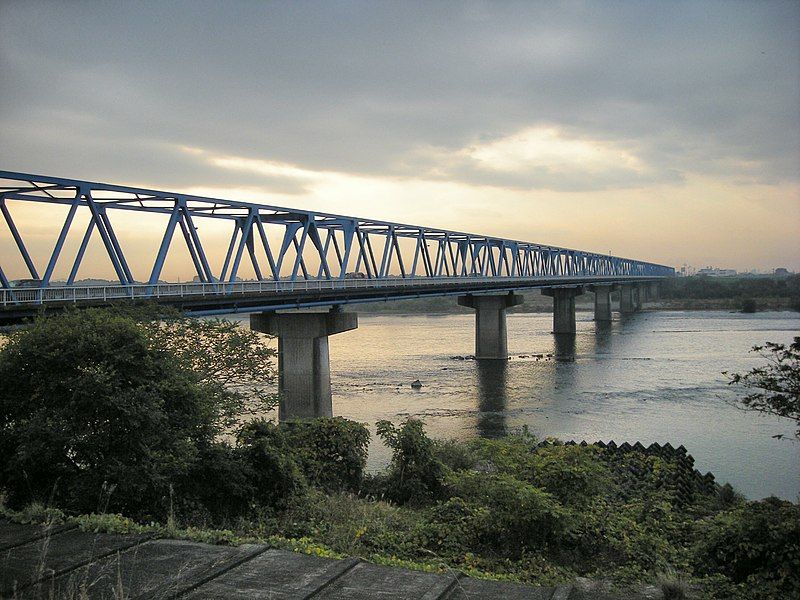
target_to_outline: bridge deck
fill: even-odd
[[[147,300],[175,306],[191,314],[204,315],[326,306],[445,295],[504,293],[544,288],[655,281],[655,277],[592,276],[588,277],[434,277],[414,278],[254,281],[250,282],[93,286],[82,287],[70,286],[39,288],[18,288],[0,291],[0,320],[14,320],[35,314],[42,309],[57,309],[71,305],[82,306],[103,306],[126,300]]]

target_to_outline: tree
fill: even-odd
[[[7,489],[12,506],[36,500],[56,502],[62,508],[83,511],[111,508],[133,515],[163,515],[172,488],[177,496],[192,487],[193,474],[204,456],[213,448],[249,395],[232,387],[260,374],[271,379],[271,353],[254,348],[257,339],[223,321],[205,321],[196,326],[181,317],[170,322],[143,317],[151,308],[134,317],[131,310],[90,309],[37,318],[30,327],[12,333],[0,350],[0,487]],[[255,355],[265,360],[259,367],[246,363]],[[238,360],[246,361],[241,370],[237,369]]]
[[[159,310],[154,318],[143,318],[142,323],[149,338],[154,345],[172,354],[197,374],[204,385],[218,387],[226,398],[220,416],[228,428],[247,414],[259,414],[277,406],[277,396],[269,390],[269,385],[275,381],[274,361],[277,354],[275,349],[265,344],[265,335],[240,326],[237,322],[221,319],[200,319],[187,317],[172,311]]]
[[[760,353],[766,360],[766,364],[755,368],[744,374],[735,373],[730,376],[729,384],[738,385],[752,391],[737,402],[746,409],[775,415],[794,420],[798,427],[794,435],[800,438],[800,337],[795,337],[793,342],[789,345],[768,342],[763,346],[755,346],[751,351]]]

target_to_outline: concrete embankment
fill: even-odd
[[[416,600],[504,598],[508,600],[574,600],[584,596],[571,586],[539,587],[467,578],[458,573],[431,573],[374,565],[356,558],[337,560],[280,550],[257,544],[233,547],[164,539],[152,539],[145,535],[100,534],[81,531],[70,525],[49,529],[0,520],[0,598],[170,599],[175,598],[208,599],[371,599],[375,598]]]

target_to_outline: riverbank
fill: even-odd
[[[357,489],[329,487],[317,468],[336,469],[329,450],[335,438],[311,447],[281,444],[277,428],[265,429],[261,442],[283,453],[282,463],[272,463],[270,477],[277,482],[306,478],[307,485],[288,487],[280,482],[259,499],[259,510],[211,523],[180,501],[164,523],[129,519],[115,514],[87,514],[70,517],[63,512],[34,505],[17,512],[0,505],[0,516],[12,522],[46,523],[51,529],[36,536],[47,539],[48,554],[35,570],[10,561],[42,561],[39,551],[4,551],[7,578],[25,573],[56,574],[42,579],[60,589],[110,578],[119,585],[127,584],[131,566],[168,553],[171,563],[184,561],[180,569],[146,569],[134,581],[154,589],[188,583],[179,574],[204,573],[199,585],[186,585],[186,592],[231,572],[270,549],[282,551],[288,569],[299,560],[287,551],[341,561],[343,575],[355,567],[365,573],[353,582],[376,594],[382,581],[399,577],[418,588],[442,584],[434,598],[448,598],[445,576],[475,590],[477,598],[498,593],[548,599],[559,588],[564,597],[619,598],[651,598],[666,586],[697,600],[771,598],[798,590],[793,542],[800,533],[800,506],[775,499],[747,503],[729,487],[695,475],[685,449],[540,443],[524,432],[498,440],[430,441],[417,421],[399,427],[381,426],[381,436],[393,450],[392,465],[379,475],[359,477]],[[71,564],[85,565],[90,550],[105,560],[70,579]],[[208,477],[204,485],[223,493],[232,482]],[[464,577],[536,586],[472,583]],[[332,560],[312,561],[325,572],[336,568]],[[421,597],[400,588],[395,588],[393,598]],[[238,579],[226,575],[228,593],[236,592]],[[270,565],[262,566],[242,573],[269,572]],[[311,426],[320,432],[327,430],[323,419]],[[192,543],[156,542],[152,539],[176,539]],[[381,567],[398,567],[412,571],[381,571]],[[770,535],[764,535],[764,523],[770,523]],[[13,548],[35,547],[28,541]],[[349,597],[361,597],[356,586]],[[29,591],[37,581],[26,581]]]

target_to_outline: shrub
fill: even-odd
[[[451,476],[447,482],[447,490],[450,496],[460,498],[472,506],[486,508],[479,526],[483,544],[510,557],[517,557],[526,549],[533,550],[552,543],[564,532],[567,513],[550,494],[530,484],[505,474],[462,472]]]
[[[420,505],[428,503],[439,497],[441,492],[443,472],[442,464],[435,458],[433,441],[426,436],[421,420],[409,419],[398,428],[389,421],[382,420],[377,423],[377,433],[393,452],[390,466],[385,481],[385,496],[392,501],[402,504],[408,503]]]
[[[741,313],[753,313],[757,312],[757,304],[755,300],[751,298],[744,298],[741,302]]]
[[[520,479],[525,479],[531,470],[534,459],[533,455],[537,449],[537,441],[524,427],[521,432],[498,439],[477,439],[465,443],[474,457],[476,469],[488,472],[497,472],[512,475]]]
[[[453,471],[459,471],[474,468],[478,460],[477,456],[471,447],[462,441],[454,440],[433,440],[433,451],[435,459],[447,468]]]
[[[250,423],[243,427],[239,434],[239,451],[250,473],[254,491],[254,501],[261,505],[284,510],[295,497],[303,495],[307,491],[308,483],[298,463],[296,450],[284,427],[262,420]]]
[[[595,497],[601,494],[609,494],[614,485],[607,465],[600,459],[601,449],[591,446],[576,446],[554,445],[541,447],[533,454],[529,472],[526,478],[530,483],[549,492],[566,506],[582,506],[588,504]]]
[[[698,572],[706,574],[722,573],[736,583],[746,583],[752,590],[776,590],[784,597],[796,597],[800,592],[800,505],[795,504],[772,497],[759,502],[750,502],[731,511],[717,515],[700,529],[696,551],[696,561]]]
[[[469,553],[480,552],[484,538],[491,532],[485,531],[490,519],[490,509],[480,505],[468,502],[461,498],[455,497],[427,509],[416,527],[415,536],[418,541],[418,546],[433,555],[448,557],[462,557]]]
[[[366,463],[369,438],[369,431],[364,425],[338,417],[289,422],[278,424],[261,419],[252,421],[241,428],[238,436],[239,446],[246,456],[251,468],[258,468],[254,462],[254,448],[258,446],[263,454],[269,448],[291,460],[309,484],[330,492],[349,491],[358,491],[361,484]]]
[[[359,491],[362,481],[367,459],[370,434],[368,429],[362,424],[339,417],[288,422],[282,425],[289,437],[300,466],[310,483],[330,492],[346,491]]]

